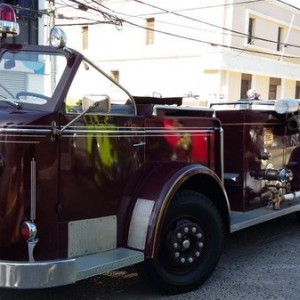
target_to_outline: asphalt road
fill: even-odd
[[[232,300],[241,299],[245,300],[276,299],[283,299],[296,300],[300,299],[300,226],[292,214],[236,233],[226,238],[223,254],[214,274],[207,282],[195,291],[181,295],[169,296],[163,296],[154,288],[138,277],[134,267],[79,282],[73,285],[45,290],[22,291],[10,290],[0,290],[0,300],[28,300],[64,300],[68,299],[75,300],[100,300],[104,299],[109,300],[155,299],[176,300],[180,299],[191,300],[207,299],[218,300]]]

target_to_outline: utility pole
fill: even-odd
[[[53,27],[54,29],[55,23],[55,16],[56,12],[55,5],[55,0],[49,0],[49,6],[48,10],[49,18],[49,33]]]
[[[49,6],[48,10],[49,20],[49,25],[48,30],[49,28],[48,36],[50,36],[51,29],[52,30],[55,26],[55,17],[56,13],[55,4],[55,0],[49,0]],[[51,60],[51,89],[53,92],[56,86],[56,80],[55,76],[56,72],[56,60],[55,58]]]

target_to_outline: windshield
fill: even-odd
[[[100,70],[90,62],[88,60],[84,59],[81,63],[71,84],[66,99],[66,107],[68,113],[79,113],[86,109],[86,105],[105,98],[109,99],[110,105],[109,114],[134,114],[134,105],[128,93],[121,87],[110,79],[110,77]]]
[[[42,53],[19,51],[6,51],[2,56],[0,62],[0,106],[3,102],[19,104],[22,108],[42,110],[43,111],[50,111],[55,105],[55,103],[51,103],[52,99],[51,98],[58,82],[66,66],[66,58],[58,53]]]

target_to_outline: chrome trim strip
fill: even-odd
[[[194,135],[195,136],[205,136],[208,134],[212,134],[215,132],[212,130],[208,131],[198,130],[162,130],[152,131],[144,130],[146,131],[120,130],[109,131],[107,130],[87,130],[83,131],[81,130],[79,131],[65,131],[62,136],[65,137],[69,137],[74,135],[72,134],[77,134],[77,137],[85,137],[85,136],[98,134],[102,136],[111,136],[122,137],[143,136],[152,137],[164,135],[165,136],[170,136],[179,134],[184,133],[189,133]]]
[[[61,137],[66,138],[75,138],[73,137],[80,138],[86,138],[90,137],[91,138],[102,137],[121,138],[141,138],[160,137],[167,137],[171,136],[175,137],[179,134],[163,134],[165,133],[148,135],[142,134],[131,134],[121,135],[116,133],[114,134],[110,134],[90,133],[85,135],[83,134],[77,135],[75,132],[73,135],[64,135]],[[193,137],[206,137],[209,135],[201,134],[193,134]]]
[[[220,172],[221,170],[220,178],[224,185],[224,131],[222,127],[219,129],[220,135],[220,145],[219,160],[221,163],[221,168]]]
[[[36,218],[36,162],[34,158],[32,158],[31,165],[31,199],[30,206],[31,204],[30,211],[30,218],[33,223]]]
[[[41,142],[37,141],[6,141],[8,140],[2,141],[0,139],[0,143],[11,144],[38,144]]]
[[[99,126],[94,126],[97,128],[93,129],[79,126],[81,127],[77,127],[83,129],[67,129],[63,132],[63,136],[66,133],[72,134],[75,133],[102,133],[109,134],[114,133],[129,134],[142,133],[146,134],[169,133],[174,133],[174,134],[183,132],[184,133],[203,133],[214,132],[214,128],[210,127],[206,129],[200,129],[196,127],[193,128],[189,127],[185,127],[174,129],[165,129],[165,127],[157,128],[148,127],[142,128],[133,127],[131,130],[130,127],[117,127],[113,129],[107,130],[99,129]],[[48,129],[16,128],[0,128],[0,135],[10,133],[12,137],[19,135],[13,135],[12,133],[20,134],[24,133],[27,134],[31,133],[46,134],[52,134],[52,129]],[[20,135],[19,136],[27,137],[30,135]],[[88,124],[87,127],[91,127]],[[31,137],[35,137],[33,134]]]
[[[0,128],[0,134],[3,133],[21,133],[38,133],[45,134],[49,134],[53,131],[50,129],[40,129],[18,128]]]
[[[242,126],[240,125],[247,126],[245,125],[249,126],[253,125],[254,126],[275,126],[280,124],[275,122],[270,123],[264,122],[252,122],[254,123],[248,122],[244,122],[246,123],[222,123],[223,128],[224,127],[229,126]]]
[[[77,138],[95,137],[99,136],[104,137],[114,137],[118,138],[121,137],[125,138],[140,137],[159,137],[163,135],[164,137],[169,136],[180,134],[191,134],[194,136],[205,136],[214,134],[215,131],[214,128],[201,129],[197,128],[186,127],[175,129],[166,129],[163,127],[154,129],[153,127],[139,128],[135,127],[131,129],[128,127],[116,127],[116,128],[107,130],[99,129],[99,127],[95,126],[95,129],[86,128],[80,126],[81,129],[67,129],[61,133],[61,137],[66,138],[73,138],[75,133]],[[53,134],[53,129],[38,129],[26,128],[28,129],[20,128],[0,128],[0,139],[4,136],[7,137],[16,138],[14,137],[23,138],[30,136],[32,138],[44,138],[49,137],[45,134]],[[0,140],[0,144],[1,143],[22,144],[39,144],[41,141],[11,141],[7,140]]]
[[[0,261],[0,287],[11,288],[29,289],[32,288],[42,288],[58,286],[65,285],[76,282],[76,264],[75,259],[70,259],[68,260],[61,260],[41,262],[24,262],[4,261]]]
[[[36,135],[32,134],[23,134],[19,135],[15,134],[10,134],[4,133],[6,134],[0,133],[0,137],[4,136],[7,137],[15,137],[17,136],[29,138],[34,138],[38,136],[35,134]],[[47,137],[47,135],[37,135],[40,137]]]
[[[181,133],[207,133],[214,132],[214,129],[193,129],[183,128],[185,127],[178,129],[169,129],[161,128],[163,129],[150,130],[146,128],[143,130],[139,130],[131,129],[127,127],[127,129],[123,130],[122,128],[118,128],[111,130],[95,129],[91,129],[81,130],[83,129],[78,130],[74,130],[70,129],[71,130],[66,130],[62,133],[71,133],[69,134],[76,133],[102,133],[107,134],[114,133],[123,134],[142,133],[149,134],[166,133],[170,133],[174,134]]]

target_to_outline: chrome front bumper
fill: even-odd
[[[0,261],[0,287],[22,289],[44,288],[65,285],[73,283],[76,281],[76,266],[75,259],[68,259],[66,260],[49,261],[37,262],[28,262]]]
[[[29,289],[42,288],[46,288],[71,284],[77,281],[108,272],[144,261],[144,253],[140,251],[124,248],[119,248],[108,251],[69,259],[48,261],[20,262],[0,260],[0,288]]]

